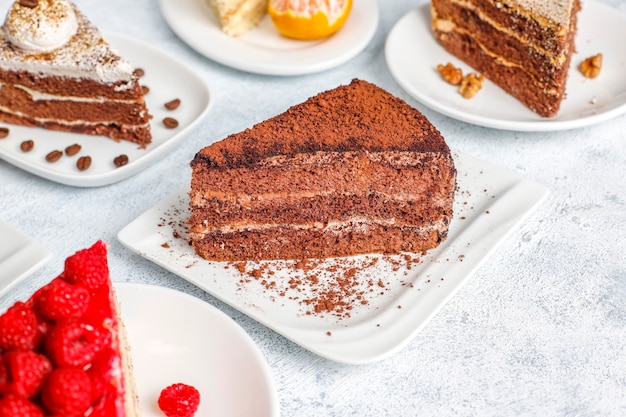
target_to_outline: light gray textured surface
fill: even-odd
[[[213,63],[184,45],[166,25],[155,0],[77,0],[78,5],[103,30],[119,32],[152,43],[194,68],[210,85],[214,107],[203,122],[178,149],[139,174],[115,185],[91,189],[72,188],[47,181],[0,161],[0,219],[34,237],[54,253],[52,261],[0,300],[0,311],[59,273],[64,257],[100,238],[111,243],[110,266],[114,281],[155,283],[192,294],[223,310],[249,333],[268,360],[278,392],[282,416],[537,416],[626,416],[626,123],[626,115],[588,128],[552,133],[521,133],[480,128],[437,114],[409,97],[390,76],[383,55],[385,36],[401,16],[424,1],[379,1],[381,20],[375,38],[361,54],[343,66],[318,74],[286,78],[248,74]],[[512,234],[418,336],[404,350],[381,362],[364,366],[346,366],[327,361],[303,349],[173,275],[127,250],[116,239],[117,232],[147,209],[188,182],[190,173],[189,162],[200,147],[280,112],[318,92],[348,82],[355,77],[370,80],[419,108],[443,134],[451,147],[499,165],[542,184],[552,190],[548,199],[516,232]],[[606,0],[607,4],[626,14],[626,1]],[[0,5],[3,11],[10,2],[2,0]]]

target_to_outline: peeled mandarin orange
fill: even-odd
[[[268,12],[275,26],[282,35],[291,38],[302,40],[314,40],[329,36],[336,32],[343,26],[349,15],[352,7],[352,0],[270,0],[268,6]]]

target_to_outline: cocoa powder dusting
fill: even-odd
[[[378,300],[386,295],[393,295],[398,288],[415,291],[434,285],[441,286],[446,278],[440,276],[432,277],[428,274],[416,278],[415,274],[424,262],[429,262],[427,253],[415,254],[404,253],[399,255],[374,254],[340,258],[261,261],[243,261],[223,262],[224,268],[237,275],[237,291],[257,293],[260,288],[269,301],[278,305],[289,303],[296,303],[300,314],[308,316],[332,317],[338,320],[347,319],[361,311],[374,311],[380,307]],[[171,207],[163,212],[157,226],[167,228],[167,235],[170,239],[183,240],[185,244],[191,246],[188,234],[186,221],[189,216],[188,200],[185,195]],[[456,218],[461,221],[467,220],[465,214],[473,213],[472,195],[467,191],[456,188],[457,202]],[[458,253],[453,256],[440,262],[463,262],[466,254]],[[175,246],[169,239],[160,245],[166,250],[172,251]],[[391,304],[388,306],[398,310],[403,310],[403,304]],[[188,268],[199,262],[208,262],[198,256]],[[486,189],[482,192],[492,199],[496,196]],[[388,271],[388,275],[380,274],[381,270]],[[467,242],[465,246],[470,247],[471,242]],[[376,323],[376,327],[381,327],[381,323]],[[403,281],[402,276],[408,277]]]

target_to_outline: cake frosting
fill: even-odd
[[[11,43],[21,49],[37,53],[42,52],[48,52],[64,45],[76,34],[78,26],[76,15],[71,4],[64,0],[39,0],[37,7],[24,7],[15,2],[8,11],[4,28],[7,38]],[[37,22],[36,26],[32,22]]]
[[[131,89],[133,84],[133,68],[129,61],[120,57],[116,50],[103,40],[103,35],[78,9],[75,5],[63,0],[39,1],[37,8],[33,9],[19,5],[19,2],[14,3],[8,13],[2,31],[0,31],[0,68],[13,71],[29,71],[54,76],[92,79],[104,83],[119,83],[117,89]],[[45,15],[40,9],[67,10],[66,19],[52,19],[44,18],[45,28],[38,29],[39,25],[28,24],[30,18],[37,18]],[[67,36],[66,30],[62,30],[62,34],[52,33],[54,28],[69,27],[74,19],[76,27],[71,36]],[[29,44],[57,45],[51,49],[23,48],[20,44]],[[65,21],[57,25],[55,21]]]
[[[19,1],[14,2],[7,13],[0,35],[0,121],[28,126],[37,126],[49,129],[88,134],[108,136],[116,140],[128,140],[145,147],[151,142],[150,115],[145,103],[142,88],[130,62],[122,57],[104,38],[102,34],[78,8],[75,4],[68,0],[40,0],[32,7],[25,6]]]
[[[456,173],[450,151],[441,135],[424,116],[411,106],[377,86],[362,80],[353,80],[350,84],[320,93],[276,116],[201,149],[193,159],[190,198],[191,215],[188,222],[192,245],[199,255],[209,260],[287,259],[338,257],[366,253],[421,252],[435,247],[446,238],[452,211]]]

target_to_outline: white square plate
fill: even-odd
[[[274,261],[235,263],[206,261],[195,254],[186,234],[185,223],[189,215],[188,186],[157,204],[119,232],[118,239],[133,251],[178,275],[307,349],[331,360],[352,364],[368,363],[380,360],[402,348],[415,336],[496,248],[549,194],[546,188],[506,170],[457,152],[454,157],[458,174],[454,213],[447,240],[417,260],[408,261],[404,255],[368,255],[319,261],[315,270],[298,269],[296,262]],[[356,284],[350,288],[349,310],[312,313],[313,304],[306,302],[323,296],[328,289],[323,287],[324,280],[332,280],[337,278],[354,276]]]
[[[52,256],[50,252],[42,245],[27,235],[11,226],[0,221],[0,297],[10,290],[12,287],[31,274],[46,263]]]

